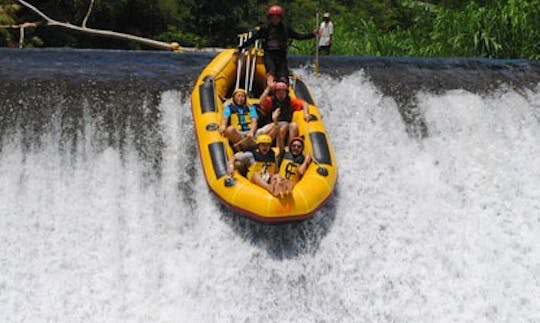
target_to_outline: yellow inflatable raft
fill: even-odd
[[[321,208],[332,195],[337,177],[337,165],[334,152],[320,114],[306,86],[300,79],[293,77],[290,88],[290,96],[302,99],[310,104],[309,111],[313,120],[305,123],[302,111],[293,113],[293,121],[297,122],[299,129],[299,135],[304,137],[305,143],[304,153],[311,153],[313,160],[302,178],[294,187],[290,194],[280,198],[274,196],[264,189],[252,183],[236,171],[232,179],[227,174],[227,161],[234,153],[229,140],[220,135],[219,129],[225,100],[229,98],[236,86],[237,79],[241,81],[239,87],[244,88],[248,87],[254,98],[247,99],[252,104],[258,104],[258,95],[262,92],[265,79],[265,72],[261,50],[252,49],[249,54],[238,54],[233,48],[219,53],[202,72],[194,87],[191,98],[192,112],[200,157],[206,180],[211,191],[224,203],[231,208],[250,217],[267,222],[279,222],[305,219]],[[251,76],[252,81],[248,84],[245,79]]]

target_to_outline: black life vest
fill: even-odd
[[[266,34],[263,41],[263,49],[268,50],[286,50],[288,45],[288,31],[283,22],[276,26],[270,23],[265,24]]]
[[[254,173],[258,173],[261,175],[268,174],[272,174],[276,173],[276,160],[274,151],[270,150],[266,155],[263,155],[258,149],[253,152],[254,159],[254,163],[251,164],[248,170],[247,178],[250,180]]]
[[[272,111],[274,111],[279,108],[281,109],[280,116],[279,114],[278,121],[284,121],[291,122],[292,120],[292,115],[293,113],[291,105],[291,100],[289,96],[287,94],[287,96],[284,100],[280,101],[273,94],[272,99]]]

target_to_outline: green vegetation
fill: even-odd
[[[409,0],[370,0],[366,1],[350,0],[290,0],[280,2],[287,12],[287,18],[298,32],[308,32],[315,28],[315,12],[331,12],[335,29],[332,53],[339,55],[400,56],[451,56],[540,59],[540,0],[486,0],[482,1],[446,0],[417,1]],[[231,47],[236,45],[236,34],[246,30],[265,20],[266,9],[273,1],[263,3],[253,0],[233,0],[221,2],[219,6],[212,0],[95,0],[94,7],[88,23],[90,27],[119,31],[169,42],[176,41],[183,46],[204,47],[208,46]],[[27,38],[41,39],[45,46],[96,47],[101,48],[139,48],[137,44],[107,39],[101,39],[50,27],[40,27],[27,31]],[[54,19],[80,23],[85,16],[89,0],[29,0]],[[0,0],[0,25],[5,25],[38,20],[36,15],[26,9],[22,9],[12,0]],[[0,46],[17,46],[13,40],[18,38],[18,29],[0,28]],[[314,41],[294,41],[290,53],[313,54],[315,50]]]
[[[16,4],[8,3],[4,1],[0,1],[0,26],[10,26],[15,24],[15,14],[19,8]],[[0,28],[0,46],[14,46],[15,44],[13,40],[12,34],[5,28]]]

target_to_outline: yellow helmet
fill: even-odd
[[[272,139],[269,135],[263,134],[262,134],[258,136],[256,142],[257,145],[265,143],[266,144],[270,144],[272,143]]]
[[[233,97],[238,93],[242,93],[247,96],[247,94],[245,90],[241,88],[238,88],[234,90],[232,96]]]

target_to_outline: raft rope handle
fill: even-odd
[[[247,91],[249,83],[250,71],[251,63],[250,65],[251,57],[251,48],[248,48],[247,50],[247,54],[245,67],[245,82],[244,89]],[[250,38],[251,38],[252,33],[250,32],[248,32],[246,38],[247,36],[246,40]]]
[[[239,52],[238,54],[239,56],[237,64],[237,75],[236,80],[235,89],[239,88],[240,82],[240,77],[242,68],[243,54],[245,50],[245,49],[242,48]],[[244,43],[244,39],[245,41],[246,34],[240,34],[238,35],[239,39],[239,47],[241,47]]]
[[[246,61],[245,64],[245,83],[244,88],[249,96],[251,94],[255,77],[256,63],[261,45],[260,46],[261,40],[256,40],[254,45],[247,49],[242,49],[239,53],[239,57],[237,65],[237,73],[235,89],[239,88],[241,79],[243,61],[245,56]],[[247,33],[238,34],[239,42],[239,47],[241,47],[246,41],[252,37],[253,33],[251,31]],[[243,54],[247,51],[247,55]]]
[[[249,88],[245,90],[247,90],[248,94],[251,94],[253,86],[255,75],[256,63],[258,55],[258,51],[260,47],[260,40],[256,40],[255,43],[254,50],[254,54],[252,62],[251,73],[251,75],[249,84]]]

